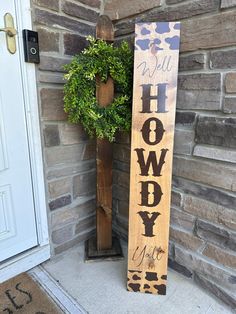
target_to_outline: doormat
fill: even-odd
[[[45,292],[28,274],[23,273],[1,284],[0,285],[0,313],[7,314],[21,313],[40,314],[57,314],[64,313]]]

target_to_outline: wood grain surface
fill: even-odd
[[[164,22],[160,23],[136,23],[135,34],[134,86],[133,95],[132,130],[130,187],[129,222],[128,272],[128,281],[127,286],[129,291],[137,291],[156,294],[166,294],[169,227],[173,145],[175,115],[179,50],[180,22]]]
[[[97,250],[100,251],[112,249],[112,143],[105,139],[97,139],[96,148],[97,177],[97,208],[96,212],[97,226],[96,233],[97,231]],[[110,77],[106,83],[103,83],[97,76],[96,89],[96,97],[100,106],[105,107],[109,105],[113,101],[114,95],[114,82]],[[114,40],[114,32],[112,23],[107,16],[100,16],[96,28],[96,37],[111,42]]]

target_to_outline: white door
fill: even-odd
[[[12,54],[7,50],[6,35],[1,30],[0,35],[0,262],[3,261],[37,245],[38,243],[37,237],[32,187],[31,168],[30,163],[26,121],[24,103],[24,96],[22,87],[22,83],[21,67],[19,55],[19,36],[16,36],[16,53]],[[16,30],[17,24],[14,0],[4,1],[0,3],[0,28],[4,28],[4,14],[9,13],[13,16]]]

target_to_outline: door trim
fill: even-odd
[[[39,246],[29,250],[12,258],[11,258],[0,267],[0,283],[1,283],[9,279],[36,266],[49,259],[50,255],[50,248],[49,244],[44,246]]]
[[[24,95],[26,119],[29,144],[30,157],[34,200],[36,221],[38,240],[39,243],[37,247],[26,252],[18,255],[0,266],[0,273],[4,269],[4,278],[0,277],[0,281],[5,280],[13,276],[22,271],[22,269],[26,270],[26,267],[24,269],[24,257],[26,260],[25,266],[27,266],[33,267],[50,258],[50,250],[48,230],[47,211],[46,205],[45,188],[44,173],[42,153],[42,146],[40,130],[40,121],[38,107],[36,72],[35,65],[24,61],[24,53],[23,46],[22,29],[32,29],[31,12],[31,5],[30,0],[15,0],[15,4],[19,42],[19,48],[21,64],[22,82],[22,87]],[[26,262],[30,257],[31,261],[30,264]],[[18,268],[18,263],[23,266]],[[12,266],[16,264],[16,268]]]

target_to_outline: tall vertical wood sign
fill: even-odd
[[[128,281],[127,286],[129,291],[137,291],[162,295],[166,294],[169,227],[173,146],[176,99],[180,34],[180,22],[162,22],[158,23],[136,23],[135,34],[134,86],[133,95],[132,128],[131,161],[130,189],[129,237],[128,260]]]

